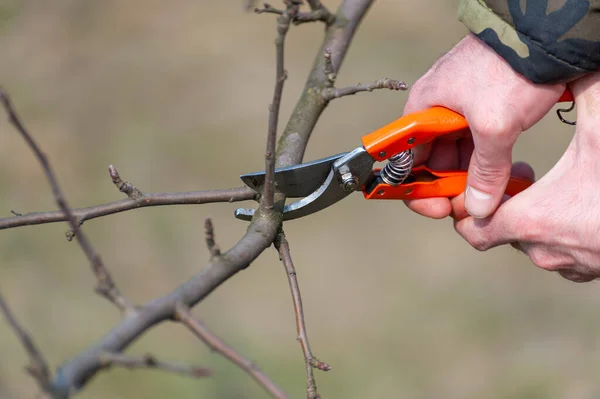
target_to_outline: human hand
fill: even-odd
[[[494,214],[484,219],[476,219],[468,215],[464,207],[464,195],[452,200],[456,231],[474,247],[483,251],[504,244],[510,244],[527,254],[534,264],[544,269],[557,272],[565,278],[577,282],[586,282],[600,277],[600,167],[600,72],[579,79],[570,86],[577,104],[577,124],[575,136],[559,161],[548,173],[526,190],[502,203]]]
[[[464,115],[470,127],[470,133],[459,141],[439,139],[432,144],[415,148],[415,164],[426,162],[431,169],[468,168],[466,196],[466,208],[471,215],[480,218],[489,216],[500,203],[511,173],[512,159],[512,149],[519,135],[543,118],[556,103],[565,89],[565,85],[535,85],[516,73],[506,61],[471,33],[445,55],[439,59],[425,75],[417,81],[411,90],[404,110],[405,114],[436,106],[443,106]],[[404,201],[410,209],[422,215],[433,218],[444,218],[451,214],[452,208],[449,198],[432,198]],[[515,165],[516,173],[528,176],[533,173],[527,166]]]

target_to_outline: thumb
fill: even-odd
[[[512,149],[515,141],[508,138],[515,135],[500,135],[486,136],[474,134],[474,141],[475,147],[470,162],[465,193],[465,208],[468,213],[475,218],[485,218],[494,212],[501,202],[511,173],[512,161]]]

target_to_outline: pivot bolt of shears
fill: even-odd
[[[355,191],[358,187],[359,182],[358,177],[354,176],[347,166],[348,165],[343,165],[339,170],[341,181],[341,185],[344,191]]]
[[[357,189],[358,187],[358,179],[357,177],[352,175],[352,173],[346,173],[341,176],[342,180],[342,188],[346,191],[353,191]]]

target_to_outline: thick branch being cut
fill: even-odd
[[[275,398],[280,399],[286,399],[289,397],[252,361],[244,357],[215,334],[211,331],[199,320],[194,317],[189,308],[182,304],[179,304],[176,311],[175,318],[183,324],[212,350],[220,354],[243,370],[259,383],[261,386]]]

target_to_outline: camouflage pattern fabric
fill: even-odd
[[[458,11],[458,18],[467,28],[504,58],[516,71],[535,83],[549,83],[566,82],[588,73],[600,70],[600,0],[461,0]]]

